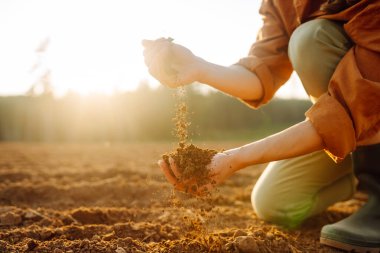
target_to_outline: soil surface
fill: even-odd
[[[0,252],[51,252],[55,253],[92,252],[269,252],[339,252],[319,244],[319,232],[322,226],[347,216],[358,208],[363,202],[356,199],[334,205],[324,213],[311,219],[298,229],[289,231],[258,219],[251,207],[250,198],[251,191],[264,166],[250,167],[236,174],[206,199],[190,197],[184,193],[173,192],[170,184],[166,182],[156,163],[162,154],[169,150],[174,150],[173,144],[160,143],[76,145],[66,144],[17,144],[1,143],[0,148]],[[218,150],[234,147],[243,143],[196,143],[200,147]]]

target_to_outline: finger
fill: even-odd
[[[169,161],[170,167],[176,178],[179,179],[181,178],[181,174],[178,169],[177,165],[175,163],[174,159],[171,157],[169,157]]]
[[[165,39],[166,40],[161,40],[153,43],[152,46],[149,47],[145,50],[147,50],[146,55],[151,57],[153,56],[157,57],[161,55],[162,59],[168,58],[172,50],[172,43],[169,41]]]
[[[160,47],[153,47],[149,49],[144,50],[143,54],[144,56],[145,64],[149,67],[153,65],[154,64],[163,65],[169,54],[169,48],[167,47],[162,46]]]
[[[158,43],[156,45],[144,50],[144,59],[145,63],[148,67],[149,73],[157,79],[163,84],[169,87],[174,88],[181,86],[181,82],[179,82],[178,75],[178,71],[174,70],[172,66],[174,61],[171,58],[172,51],[171,45],[162,43]]]
[[[164,85],[169,87],[174,88],[179,86],[178,84],[176,75],[172,75],[168,74],[160,64],[156,62],[158,60],[153,60],[153,62],[150,62],[150,66],[148,68],[149,73],[158,80]]]
[[[167,180],[168,181],[175,186],[178,185],[178,181],[176,177],[175,177],[170,169],[165,162],[166,161],[160,160],[159,159],[158,164]]]
[[[158,66],[154,65],[148,68],[148,72],[154,77],[162,84],[169,87],[173,87],[172,86],[175,81],[175,77],[169,76],[167,74],[163,73],[163,70]]]
[[[141,42],[141,44],[145,47],[149,47],[153,45],[154,44],[154,40],[143,39]]]
[[[153,45],[157,43],[157,42],[161,42],[165,40],[168,40],[173,41],[169,39],[171,39],[172,38],[166,39],[162,37],[160,38],[153,40],[147,39],[143,39],[141,42],[141,43],[144,47],[148,47]]]
[[[154,45],[158,43],[156,42],[161,42],[166,40],[169,41],[173,41],[173,39],[169,37],[168,39],[167,37],[167,39],[162,37],[154,40],[144,39],[141,41],[141,44],[145,47],[149,47]]]
[[[174,62],[172,48],[172,44],[168,38],[160,42],[156,42],[153,46],[145,49],[143,53],[145,62],[145,64],[149,67],[157,68],[160,67],[169,75],[173,75],[173,76],[177,74],[177,71],[174,70],[172,66]],[[156,66],[153,65],[158,65]]]

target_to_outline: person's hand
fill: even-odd
[[[215,186],[223,182],[228,178],[238,169],[234,161],[232,154],[222,152],[217,154],[213,157],[211,163],[207,166],[210,171],[210,183],[207,184],[200,187],[198,187],[195,179],[190,179],[186,181],[180,181],[181,175],[174,161],[170,156],[169,161],[169,165],[163,160],[159,160],[158,163],[166,178],[174,187],[176,190],[186,192],[195,195],[204,195],[211,191]]]
[[[147,66],[150,74],[158,80],[164,85],[173,88],[189,84],[197,80],[199,69],[200,58],[196,57],[190,50],[178,44],[172,42],[172,39],[161,38],[156,40],[143,40],[142,43],[144,47],[144,53],[145,63]]]

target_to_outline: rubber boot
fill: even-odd
[[[321,244],[323,244],[351,252],[368,253],[380,253],[380,144],[375,145],[359,147],[352,154],[354,171],[359,181],[360,187],[368,193],[368,200],[366,204],[355,213],[348,217],[334,224],[327,225],[322,228],[320,240]]]

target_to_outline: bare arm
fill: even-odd
[[[206,84],[235,97],[248,100],[257,100],[262,97],[263,91],[260,81],[255,74],[241,66],[236,65],[228,66],[223,66],[211,63],[201,58],[194,55],[190,50],[183,46],[172,42],[170,39],[159,39],[154,41],[148,40],[143,40],[145,62],[152,76],[153,76],[163,84],[170,87],[176,87],[186,85],[197,81]]]
[[[248,100],[257,100],[261,98],[263,94],[263,89],[259,79],[255,74],[243,67],[238,65],[234,65],[226,67],[211,63],[203,60],[199,63],[200,65],[200,73],[198,79],[199,82],[206,84],[232,96]]]
[[[310,121],[306,120],[287,129],[279,133],[270,136],[261,140],[233,149],[231,149],[215,155],[209,167],[211,171],[212,177],[216,184],[220,184],[230,177],[233,173],[250,165],[259,164],[279,160],[295,157],[323,149],[324,145],[322,140],[315,130]],[[169,167],[162,159],[159,164],[166,178],[171,183],[179,190],[185,190],[187,187],[178,181],[179,174],[173,159]],[[204,188],[209,189],[215,186],[210,184],[200,189],[198,193],[202,193]]]
[[[233,157],[235,165],[234,167],[235,171],[250,165],[263,163],[291,158],[323,149],[324,145],[322,140],[308,119],[291,127],[279,133],[275,134],[263,139],[243,146],[238,148],[226,151],[228,153]]]

